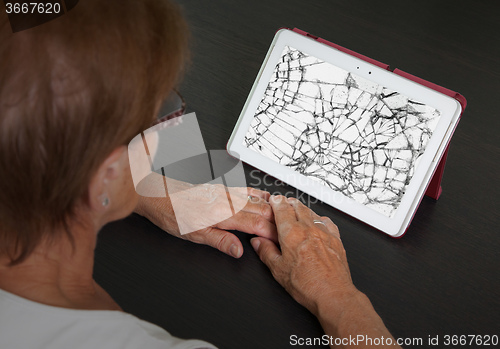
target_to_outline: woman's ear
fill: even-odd
[[[112,195],[114,190],[113,189],[117,187],[117,182],[123,183],[124,170],[127,170],[128,163],[127,148],[126,146],[120,146],[111,152],[99,167],[89,183],[88,191],[90,208],[94,211],[105,211],[110,204]]]

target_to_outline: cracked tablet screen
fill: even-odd
[[[243,145],[282,165],[286,166],[348,197],[389,217],[393,217],[440,117],[438,110],[392,90],[290,47],[286,45],[244,139]]]

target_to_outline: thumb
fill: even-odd
[[[227,231],[214,228],[209,228],[211,229],[204,234],[204,239],[203,243],[219,250],[224,253],[236,258],[240,258],[243,253],[243,247],[239,239],[233,234]]]
[[[252,246],[257,253],[264,264],[266,264],[269,269],[273,272],[277,265],[278,259],[279,261],[281,257],[281,253],[275,244],[269,239],[256,237],[251,239]]]

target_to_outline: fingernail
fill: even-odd
[[[281,197],[277,195],[272,195],[270,199],[275,203],[279,203],[281,201]]]
[[[252,239],[251,240],[251,244],[255,251],[257,252],[259,248],[261,242],[260,241],[258,238],[254,238]]]
[[[239,248],[236,244],[232,244],[230,248],[230,252],[233,257],[238,258],[240,257],[240,253]]]

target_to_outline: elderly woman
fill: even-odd
[[[181,340],[170,335],[165,330],[123,312],[118,304],[92,279],[93,263],[97,234],[106,223],[125,217],[134,211],[145,216],[171,234],[213,246],[237,258],[243,253],[241,242],[226,230],[236,229],[255,235],[252,245],[278,281],[298,301],[318,317],[327,334],[340,338],[361,334],[376,338],[392,338],[366,297],[353,286],[338,229],[328,218],[319,217],[297,200],[278,197],[253,189],[238,189],[242,200],[253,197],[241,212],[217,225],[180,236],[169,198],[143,198],[138,196],[132,183],[127,147],[131,139],[152,124],[163,100],[176,84],[186,57],[186,29],[177,7],[165,0],[82,0],[76,8],[60,18],[37,27],[13,34],[5,14],[0,15],[0,348],[214,348],[210,344],[196,340]],[[217,210],[217,200],[212,205]]]

